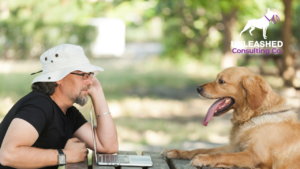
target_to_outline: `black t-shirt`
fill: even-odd
[[[29,94],[22,98],[12,107],[3,120],[0,125],[0,146],[1,146],[6,133],[9,126],[11,122],[14,118],[19,118],[24,120],[30,123],[37,131],[39,136],[36,142],[31,146],[44,149],[63,149],[68,139],[72,138],[73,133],[87,122],[81,113],[73,106],[67,109],[66,116],[57,105],[51,98],[50,96],[41,92],[33,91],[29,93]],[[0,169],[8,169],[11,167],[5,167],[0,164]],[[56,168],[59,166],[53,166],[51,167],[45,167],[48,168]]]

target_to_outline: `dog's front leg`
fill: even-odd
[[[161,154],[166,157],[169,158],[175,158],[188,159],[192,159],[196,156],[200,154],[208,154],[225,153],[233,153],[235,149],[234,148],[233,146],[229,145],[225,145],[223,146],[217,147],[209,149],[198,149],[189,151],[185,150],[173,149],[164,149]]]
[[[252,153],[248,151],[243,151],[245,152],[231,153],[226,153],[212,154],[210,155],[206,154],[202,154],[198,155],[194,158],[192,160],[190,164],[190,165],[198,167],[208,166],[213,167],[223,167],[227,168],[235,167],[235,166],[240,168],[245,167],[250,168],[254,168],[259,164],[256,159],[257,159]]]
[[[267,31],[267,27],[264,27],[263,30],[263,35],[264,39],[267,39],[266,32]]]

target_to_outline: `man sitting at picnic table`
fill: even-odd
[[[0,169],[5,168],[55,168],[66,163],[75,163],[84,161],[88,152],[86,148],[93,149],[93,140],[91,126],[79,111],[72,104],[76,103],[82,106],[86,104],[88,99],[88,95],[91,97],[97,122],[96,134],[95,139],[97,143],[97,151],[104,153],[116,153],[118,150],[118,145],[116,128],[110,113],[101,85],[95,75],[104,69],[91,65],[84,53],[83,49],[79,46],[67,44],[63,44],[50,49],[42,54],[40,58],[42,65],[42,74],[36,77],[31,84],[32,91],[17,102],[11,109],[0,124]]]

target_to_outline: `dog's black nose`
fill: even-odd
[[[197,89],[198,93],[200,93],[203,89],[203,87],[202,86],[198,86]]]

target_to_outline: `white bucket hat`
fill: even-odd
[[[82,47],[74,45],[68,44],[63,44],[58,46],[57,46],[50,49],[45,52],[41,55],[40,59],[42,66],[42,74],[38,76],[33,80],[32,84],[36,82],[55,82],[60,80],[73,71],[77,70],[85,72],[94,72],[94,75],[105,69],[102,68],[97,66],[91,65],[89,61],[85,55],[83,50]]]

